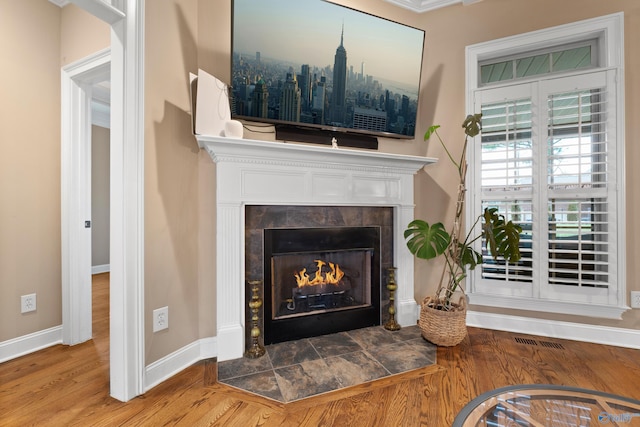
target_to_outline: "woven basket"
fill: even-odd
[[[466,317],[467,308],[465,299],[462,295],[458,304],[452,304],[454,308],[449,311],[439,310],[433,307],[438,306],[438,300],[431,297],[426,297],[423,301],[421,305],[419,324],[422,337],[436,345],[448,347],[458,345],[467,336]]]

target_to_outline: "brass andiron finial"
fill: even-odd
[[[384,324],[384,328],[391,331],[396,331],[401,329],[401,325],[396,322],[395,315],[396,311],[395,306],[395,292],[397,288],[397,285],[395,281],[395,275],[396,267],[390,267],[387,269],[389,276],[387,286],[387,288],[390,292],[389,301],[390,299],[389,312],[389,320]]]
[[[262,299],[260,299],[258,292],[262,283],[260,280],[248,281],[252,289],[252,295],[251,300],[248,305],[251,310],[252,315],[251,319],[252,323],[251,334],[251,347],[245,352],[245,357],[250,358],[259,358],[265,354],[265,349],[259,342],[259,340],[261,333],[259,326],[259,315],[258,317],[259,310],[263,303]]]

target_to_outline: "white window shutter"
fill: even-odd
[[[546,100],[546,107],[541,113],[541,125],[546,128],[546,154],[544,179],[546,183],[541,192],[541,203],[546,203],[547,221],[542,224],[547,240],[542,262],[546,278],[541,284],[541,292],[549,299],[607,304],[612,293],[616,294],[617,243],[616,214],[615,134],[615,87],[608,75],[613,71],[600,71],[579,76],[551,80],[541,85],[541,94]]]

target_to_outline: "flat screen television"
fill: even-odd
[[[338,135],[340,144],[346,135],[355,138],[356,143],[343,145],[360,146],[358,136],[375,139],[375,149],[378,136],[413,139],[415,132],[425,31],[323,0],[232,0],[232,58],[231,107],[232,117],[240,120],[273,124],[277,132],[294,132],[298,130],[313,136],[312,142],[330,143],[331,136]]]

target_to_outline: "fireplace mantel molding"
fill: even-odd
[[[217,328],[218,361],[241,358],[244,350],[245,288],[245,254],[245,205],[365,206],[389,206],[394,208],[394,263],[398,269],[396,277],[398,288],[396,294],[398,323],[405,326],[415,324],[418,316],[417,304],[414,297],[414,260],[403,241],[403,232],[409,222],[414,219],[414,175],[425,166],[435,162],[435,158],[291,143],[253,140],[197,135],[198,144],[206,150],[216,164],[217,230],[216,254]]]

